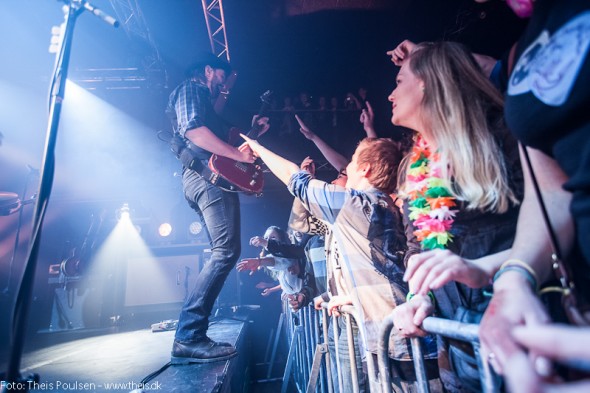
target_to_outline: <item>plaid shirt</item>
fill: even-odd
[[[321,181],[313,179],[307,171],[300,171],[291,177],[288,187],[291,193],[298,198],[312,215],[328,224],[331,230],[333,239],[328,257],[328,274],[339,274],[335,270],[340,266],[341,278],[338,289],[351,296],[354,305],[360,315],[359,328],[363,329],[366,341],[363,346],[370,352],[377,353],[380,324],[396,306],[404,302],[408,291],[407,284],[402,280],[404,268],[403,263],[403,255],[396,255],[396,252],[405,250],[405,239],[400,214],[388,195],[376,189],[371,189],[362,191],[347,189]],[[410,360],[411,356],[409,340],[397,336],[395,328],[390,338],[390,357],[399,360]]]
[[[326,246],[325,248],[326,239],[330,237],[328,225],[309,213],[309,212],[299,199],[295,198],[293,204],[289,219],[289,227],[296,231],[313,235],[306,244],[305,249],[305,254],[307,261],[306,270],[311,270],[315,279],[315,285],[317,292],[313,295],[324,295],[327,291],[327,285],[328,279],[326,271]],[[322,297],[325,299],[327,295]]]
[[[214,110],[211,100],[211,96],[209,88],[203,82],[192,80],[186,80],[173,90],[170,96],[166,112],[168,116],[171,120],[176,133],[184,137],[186,132],[192,129],[205,126],[223,141],[227,140],[228,133],[223,121]],[[190,148],[198,153],[200,159],[207,160],[211,155],[211,153],[187,141],[187,144]]]

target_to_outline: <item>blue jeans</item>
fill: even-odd
[[[176,341],[195,341],[205,337],[208,329],[208,320],[213,308],[214,303],[220,292],[227,277],[234,267],[239,257],[241,249],[240,230],[240,210],[238,194],[224,191],[206,181],[198,174],[191,170],[185,169],[183,173],[183,185],[185,197],[191,207],[198,213],[203,224],[207,231],[211,248],[211,258],[198,275],[195,287],[186,300],[181,311],[175,337]]]

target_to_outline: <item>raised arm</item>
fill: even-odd
[[[240,134],[250,148],[256,155],[262,159],[273,174],[287,186],[291,177],[291,176],[299,171],[299,167],[295,163],[291,162],[269,150],[261,145],[256,141],[242,134]]]
[[[387,55],[391,56],[391,61],[397,66],[401,66],[405,58],[413,51],[417,44],[409,40],[404,40],[394,49],[386,52]]]
[[[316,134],[308,128],[298,115],[294,115],[300,126],[300,130],[304,136],[315,144],[322,154],[331,165],[338,171],[344,169],[349,164],[349,160],[336,151],[324,141]]]
[[[406,58],[410,55],[415,48],[416,48],[417,44],[409,40],[404,40],[394,49],[386,52],[387,55],[391,56],[391,60],[396,66],[401,66]],[[498,60],[489,56],[480,54],[473,53],[474,58],[480,66],[482,70],[487,77],[490,77],[492,71]]]
[[[249,258],[245,258],[238,262],[236,266],[237,271],[240,272],[247,270],[249,270],[251,276],[258,268],[262,267],[275,266],[275,259],[271,256],[267,256],[265,257]]]
[[[362,110],[360,117],[360,121],[363,125],[363,128],[368,138],[378,138],[376,131],[374,129],[374,114],[373,109],[369,101],[366,101],[366,107],[368,108]]]

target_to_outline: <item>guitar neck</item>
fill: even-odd
[[[222,90],[216,100],[214,104],[214,111],[220,116],[222,112],[229,97],[230,92],[234,85],[237,78],[237,72],[232,70],[232,73],[227,77]]]
[[[269,99],[270,95],[272,94],[270,90],[267,90],[261,97],[262,104],[256,116],[258,117],[262,117],[268,109],[270,104]],[[252,139],[257,139],[263,127],[255,123],[246,135]]]
[[[246,136],[254,140],[258,138],[261,130],[261,126],[259,126],[256,124],[247,132]]]
[[[264,115],[268,108],[270,104],[269,98],[272,93],[269,89],[260,97],[262,102],[261,106],[256,116],[260,117]],[[231,145],[235,145],[243,142],[239,136],[241,130],[233,126],[230,130],[228,140]],[[245,134],[252,139],[256,139],[260,136],[260,132],[261,132],[264,126],[259,125],[255,123]]]

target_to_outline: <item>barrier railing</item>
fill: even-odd
[[[285,317],[288,339],[290,343],[288,358],[283,378],[281,393],[286,393],[290,382],[293,382],[298,392],[336,393],[342,391],[343,381],[340,349],[338,343],[339,336],[344,333],[339,330],[339,319],[343,317],[345,322],[352,391],[356,393],[360,391],[356,360],[357,355],[354,343],[353,321],[359,321],[358,313],[353,306],[340,306],[342,317],[328,316],[326,303],[322,303],[322,311],[317,311],[311,306],[304,307],[298,312],[293,314],[285,304]],[[429,333],[471,344],[477,361],[482,391],[486,393],[494,393],[500,391],[499,379],[495,376],[486,360],[481,357],[478,333],[480,325],[463,323],[429,316],[423,321],[422,329]],[[376,356],[365,351],[361,357],[366,361],[367,369],[368,390],[373,393],[389,393],[393,391],[388,352],[389,340],[394,321],[390,316],[383,321],[378,342],[378,352]],[[411,342],[416,378],[416,388],[419,393],[430,393],[421,346],[419,338],[412,338]],[[358,342],[366,342],[363,329],[358,329]],[[331,364],[332,360],[330,354],[334,351],[335,367]],[[333,336],[331,338],[328,329],[332,329]],[[334,341],[332,350],[329,340]]]
[[[448,338],[466,342],[472,345],[477,362],[479,372],[482,391],[486,393],[499,392],[499,385],[498,380],[493,373],[486,359],[482,358],[480,351],[479,336],[478,338],[479,325],[475,324],[468,324],[450,320],[432,317],[428,317],[423,321],[422,329],[429,333],[442,336]],[[378,361],[381,379],[381,387],[383,393],[389,393],[392,391],[391,384],[391,376],[388,370],[389,361],[388,354],[388,348],[389,338],[393,325],[393,320],[390,315],[383,323],[381,327],[381,333],[379,339],[379,348]],[[417,388],[419,393],[426,393],[430,392],[424,364],[424,360],[421,349],[419,338],[411,338],[412,353],[417,381]]]
[[[342,391],[341,387],[350,382],[353,393],[360,392],[357,358],[357,354],[366,361],[368,388],[371,392],[377,393],[381,391],[379,376],[376,371],[376,360],[374,355],[370,353],[358,354],[354,342],[353,320],[358,326],[359,316],[354,306],[340,306],[341,317],[329,317],[327,311],[327,303],[323,303],[321,312],[310,306],[303,307],[298,313],[292,313],[288,309],[284,310],[287,328],[287,337],[290,343],[288,357],[283,378],[282,393],[287,392],[289,383],[293,383],[298,392],[308,392],[332,393]],[[343,381],[340,349],[338,343],[340,335],[346,330],[346,341],[350,366],[351,382]],[[366,342],[363,329],[358,328],[358,342]],[[345,329],[340,330],[340,318],[344,318]],[[335,368],[332,367],[331,351],[334,351]],[[333,350],[330,349],[329,339],[333,339]],[[328,330],[332,329],[332,338]]]
[[[290,382],[293,382],[298,392],[314,392],[319,381],[318,393],[332,393],[333,389],[329,373],[329,358],[322,364],[323,356],[329,353],[327,340],[323,338],[327,336],[327,313],[323,325],[323,333],[320,334],[319,314],[311,306],[303,307],[298,313],[293,313],[285,306],[284,312],[287,329],[287,337],[290,343],[288,356],[283,378],[281,393],[286,393]]]

